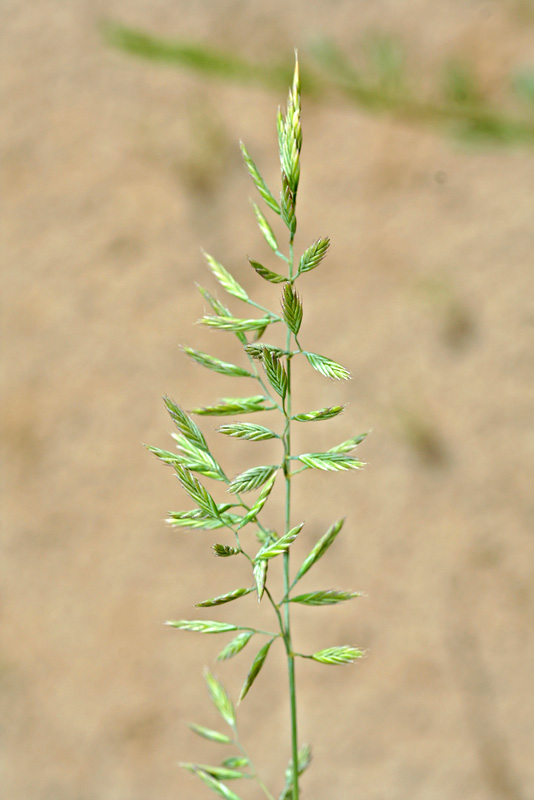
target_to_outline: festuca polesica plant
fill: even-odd
[[[257,384],[256,394],[224,398],[213,405],[196,408],[190,413],[204,417],[244,418],[257,412],[272,413],[272,428],[248,421],[228,421],[217,429],[222,435],[255,442],[277,440],[280,446],[278,463],[250,467],[231,479],[211,451],[204,434],[190,415],[168,397],[163,398],[176,428],[176,453],[152,447],[148,448],[162,461],[172,466],[185,492],[194,501],[196,509],[171,513],[169,523],[178,528],[226,532],[232,543],[215,543],[212,550],[218,558],[244,558],[250,569],[250,583],[196,604],[201,609],[228,604],[254,592],[258,601],[271,605],[274,631],[225,622],[202,619],[168,621],[170,627],[207,634],[231,633],[233,637],[218,654],[217,661],[224,661],[255,644],[257,648],[238,700],[242,702],[260,672],[273,646],[280,644],[287,659],[291,751],[283,788],[277,792],[278,800],[299,800],[299,777],[310,763],[310,748],[298,741],[295,663],[300,657],[328,665],[345,665],[359,659],[364,651],[352,645],[334,645],[310,654],[294,652],[290,610],[292,605],[321,606],[341,603],[360,595],[356,592],[331,589],[299,592],[298,583],[329,549],[343,527],[343,519],[334,521],[294,571],[291,564],[291,548],[305,525],[292,518],[292,486],[297,475],[308,470],[337,471],[359,469],[363,464],[351,454],[367,434],[357,435],[323,452],[293,453],[291,443],[292,427],[330,420],[343,412],[344,405],[334,405],[316,410],[300,409],[295,414],[292,405],[292,367],[294,359],[304,359],[313,370],[334,381],[350,379],[350,371],[327,356],[305,350],[298,339],[304,310],[299,291],[307,273],[320,266],[329,249],[329,238],[319,238],[296,261],[293,244],[297,226],[296,207],[302,139],[298,60],[285,114],[278,112],[278,135],[282,186],[279,201],[271,193],[244,145],[240,145],[249,174],[268,210],[280,216],[288,233],[287,255],[281,251],[271,226],[259,206],[254,203],[254,212],[262,235],[282,265],[279,272],[249,258],[250,265],[260,278],[281,288],[281,311],[272,311],[254,301],[228,270],[206,253],[207,264],[224,291],[255,311],[255,318],[237,316],[202,287],[200,291],[212,312],[199,320],[202,324],[237,337],[243,352],[243,365],[229,363],[192,347],[182,348],[191,359],[211,371]],[[253,780],[269,800],[276,796],[264,783],[238,736],[235,706],[219,680],[209,669],[204,675],[212,701],[229,729],[227,733],[194,724],[190,728],[203,738],[234,749],[218,766],[185,762],[181,764],[224,800],[242,800],[227,781]],[[264,525],[262,513],[277,480],[285,484],[285,513],[277,532]],[[270,345],[265,338],[273,325],[285,326],[285,346]],[[222,483],[228,492],[227,502],[217,503],[205,484],[210,480]],[[268,572],[278,568],[282,573],[282,596],[276,596]]]

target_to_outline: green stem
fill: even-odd
[[[251,773],[250,777],[255,781],[269,800],[274,800],[274,796],[270,792],[264,782],[261,778],[253,762],[248,753],[240,741],[237,726],[233,724],[232,728],[234,733],[234,742],[243,755],[247,760]]]
[[[282,317],[276,314],[275,314],[264,306],[254,301],[249,297],[245,302],[254,307],[264,312],[269,316],[271,320],[271,324],[277,322],[283,322]]]
[[[277,634],[277,636],[281,636],[285,642],[285,631],[284,622],[280,613],[279,607],[274,600],[271,593],[267,586],[265,586],[265,593],[269,600],[277,617],[279,624],[280,630],[280,634]]]
[[[280,251],[278,250],[275,251],[276,256],[283,260],[287,263],[289,263],[289,260],[287,256]]]
[[[235,630],[242,631],[252,631],[256,634],[260,634],[265,635],[273,639],[280,638],[281,634],[276,632],[268,631],[247,626],[235,626]]]
[[[284,640],[287,655],[291,728],[291,740],[293,775],[293,800],[299,800],[298,747],[297,709],[295,674],[295,660],[292,648],[290,620],[290,604],[285,602],[283,611],[285,635]],[[288,532],[291,528],[291,482],[289,470],[289,461],[291,457],[291,360],[287,358],[287,391],[285,407],[286,424],[283,438],[285,450],[284,471],[286,486],[285,515],[285,531]],[[290,558],[288,549],[283,556],[284,588],[284,595],[288,597],[290,589]],[[293,237],[291,237],[289,248],[289,278],[292,279],[294,258],[293,253]],[[286,349],[289,353],[291,346],[291,332],[288,327]]]

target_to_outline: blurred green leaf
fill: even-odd
[[[291,68],[283,64],[273,66],[255,65],[229,52],[219,51],[207,46],[175,39],[169,39],[149,34],[142,30],[109,20],[101,22],[100,29],[106,42],[117,49],[145,59],[181,66],[217,78],[248,83],[257,83],[276,90],[283,89],[291,82],[292,72]]]
[[[321,38],[311,44],[309,61],[302,60],[302,92],[323,100],[341,96],[351,103],[372,113],[387,113],[414,124],[440,128],[475,144],[497,145],[534,144],[534,122],[530,117],[496,107],[483,95],[471,64],[459,59],[450,62],[444,69],[445,98],[437,90],[432,94],[418,89],[416,77],[406,74],[404,51],[399,43],[389,36],[375,34],[362,43],[363,58],[358,66],[328,38]],[[207,45],[159,37],[108,19],[100,27],[103,38],[110,46],[135,56],[190,70],[211,78],[276,90],[284,89],[291,80],[292,70],[282,59],[279,63],[255,63],[227,51],[219,50]],[[531,103],[534,96],[532,68],[526,68],[511,80],[515,94]],[[277,201],[273,198],[268,202],[279,213]],[[289,213],[285,224],[292,224]]]

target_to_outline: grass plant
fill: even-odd
[[[249,258],[250,266],[259,279],[272,284],[280,295],[280,309],[273,311],[254,301],[231,273],[212,256],[204,253],[207,265],[225,293],[251,309],[252,315],[237,316],[205,289],[200,290],[211,311],[199,320],[203,325],[236,337],[243,352],[242,364],[233,364],[191,347],[184,347],[185,355],[209,371],[256,384],[255,393],[226,398],[186,413],[174,400],[165,397],[165,405],[177,429],[175,452],[149,447],[160,460],[173,467],[179,481],[196,508],[172,513],[168,521],[175,528],[229,532],[231,544],[222,541],[212,545],[215,557],[245,559],[250,580],[247,584],[197,603],[197,608],[206,609],[237,602],[249,593],[272,608],[272,630],[201,618],[172,620],[167,623],[171,628],[208,634],[233,634],[217,655],[218,662],[229,660],[246,648],[257,647],[238,699],[243,702],[274,647],[282,646],[287,663],[287,701],[289,709],[289,762],[281,788],[275,793],[266,786],[239,737],[235,706],[220,680],[209,670],[204,674],[209,694],[228,730],[221,731],[194,724],[190,729],[202,738],[234,749],[217,765],[187,762],[181,765],[200,779],[211,791],[226,800],[241,800],[227,782],[252,780],[268,800],[299,800],[301,776],[311,760],[310,747],[299,742],[295,664],[298,659],[309,659],[324,665],[337,666],[355,662],[364,652],[353,644],[334,645],[309,653],[295,653],[291,613],[292,605],[323,606],[342,603],[359,596],[357,592],[333,589],[302,591],[298,584],[330,548],[343,528],[344,519],[336,519],[308,551],[297,568],[291,563],[293,543],[303,534],[304,522],[293,519],[292,489],[296,476],[309,470],[332,471],[357,470],[364,465],[352,454],[367,434],[356,435],[323,452],[295,453],[292,448],[293,427],[325,422],[343,413],[343,404],[315,409],[294,409],[293,361],[300,358],[311,369],[334,382],[350,379],[349,370],[329,357],[305,349],[299,339],[304,307],[299,291],[309,272],[321,266],[329,251],[329,238],[319,238],[296,258],[294,244],[297,225],[296,203],[299,184],[302,140],[299,68],[297,60],[285,114],[279,110],[277,121],[282,186],[279,199],[270,191],[244,144],[241,148],[246,167],[264,205],[252,204],[259,228],[279,266],[275,269]],[[212,452],[193,416],[230,418],[217,428],[222,436],[254,442],[272,440],[280,445],[277,463],[252,466],[230,478]],[[277,532],[266,526],[263,510],[277,481],[284,485],[284,513]],[[265,213],[279,216],[287,233],[287,248],[281,248]],[[211,480],[226,489],[226,501],[220,504],[206,485]],[[247,419],[258,412],[268,412],[274,423],[268,427]],[[282,326],[281,344],[270,344],[267,337],[274,326]],[[283,579],[273,582],[277,570]],[[276,585],[284,587],[276,597]]]

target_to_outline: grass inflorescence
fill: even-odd
[[[277,121],[282,184],[279,200],[274,197],[244,145],[242,150],[246,167],[268,213],[279,215],[287,230],[287,253],[282,252],[264,212],[254,203],[254,212],[261,233],[281,264],[277,272],[252,259],[250,265],[259,278],[280,287],[279,312],[271,311],[256,303],[229,271],[209,254],[204,254],[209,270],[228,295],[253,309],[254,316],[237,316],[205,290],[201,290],[213,313],[202,316],[201,323],[236,336],[243,350],[243,365],[230,363],[190,347],[183,347],[184,354],[211,372],[256,381],[258,394],[225,398],[192,411],[197,416],[233,417],[217,429],[223,436],[254,442],[278,440],[280,454],[278,462],[250,467],[230,478],[212,453],[199,425],[175,401],[165,396],[165,405],[178,431],[173,435],[178,446],[173,452],[153,447],[148,448],[165,464],[172,466],[184,491],[195,504],[195,509],[170,513],[169,524],[178,527],[232,533],[232,544],[214,543],[211,551],[219,558],[244,558],[250,571],[249,583],[195,604],[203,609],[229,604],[253,593],[273,611],[273,631],[209,619],[181,619],[167,622],[172,628],[207,634],[233,634],[217,655],[217,661],[227,661],[245,649],[253,651],[238,700],[242,702],[258,677],[273,647],[280,643],[287,658],[290,758],[278,800],[299,800],[301,776],[311,761],[311,749],[298,741],[295,660],[302,658],[328,665],[350,664],[361,657],[364,651],[350,644],[333,645],[309,654],[294,652],[290,611],[292,604],[315,606],[339,604],[360,596],[358,592],[334,589],[299,592],[294,588],[327,552],[343,528],[343,518],[332,523],[295,570],[291,568],[292,545],[303,535],[304,522],[293,520],[291,494],[294,476],[308,470],[345,471],[361,468],[364,464],[352,454],[367,434],[358,434],[323,452],[294,453],[291,447],[292,426],[327,421],[344,411],[344,405],[292,412],[292,363],[298,357],[319,374],[336,382],[350,379],[349,370],[327,356],[305,350],[298,341],[305,308],[298,288],[308,272],[321,266],[329,247],[329,238],[319,238],[296,259],[293,246],[297,227],[296,203],[300,176],[300,156],[302,144],[299,70],[297,61],[285,113],[279,111]],[[187,762],[181,765],[219,796],[231,800],[242,800],[226,783],[247,778],[254,781],[268,799],[276,797],[265,785],[239,738],[234,702],[213,672],[206,671],[205,678],[210,698],[229,729],[228,733],[193,724],[191,730],[204,739],[234,748],[234,753],[215,766]],[[277,480],[285,485],[284,517],[278,534],[263,524],[262,512]],[[266,411],[277,417],[279,432],[264,425],[234,418]],[[275,324],[285,329],[285,347],[271,344],[264,338]],[[227,501],[219,504],[206,484],[208,480],[222,484],[227,489]],[[269,580],[269,571],[278,568],[282,575],[283,592],[278,598]]]

